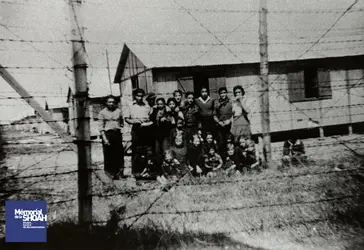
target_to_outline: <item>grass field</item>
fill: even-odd
[[[110,183],[102,173],[102,154],[100,145],[94,142],[92,156],[96,172],[93,176],[93,214],[95,225],[92,234],[82,238],[92,248],[98,246],[108,249],[119,249],[120,245],[125,249],[364,249],[364,186],[363,157],[364,151],[361,134],[336,138],[314,139],[304,140],[310,162],[295,167],[276,170],[269,169],[241,176],[192,179],[187,175],[166,193],[155,182],[137,182],[132,179]],[[6,138],[17,141],[40,140],[42,144],[29,146],[19,145],[8,145],[6,162],[3,166],[7,166],[8,176],[16,175],[16,178],[7,178],[16,182],[16,189],[11,182],[6,194],[9,199],[45,199],[48,203],[48,220],[50,225],[48,237],[49,244],[34,249],[65,249],[81,239],[73,236],[83,234],[74,224],[77,220],[77,159],[75,153],[66,149],[66,145],[51,137],[35,138],[30,134],[16,135],[9,134]],[[272,144],[275,160],[279,159],[282,143]]]

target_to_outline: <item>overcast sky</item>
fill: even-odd
[[[6,67],[10,67],[8,71],[33,95],[43,104],[46,98],[50,103],[61,105],[65,104],[68,87],[74,84],[72,72],[68,71],[66,67],[72,67],[72,48],[69,42],[70,38],[69,7],[66,0],[0,0],[0,39],[0,64]],[[88,0],[84,2],[83,13],[83,21],[85,28],[85,39],[93,43],[86,43],[89,67],[88,73],[91,95],[101,96],[109,94],[110,90],[105,51],[108,50],[111,70],[111,77],[113,81],[123,42],[131,42],[170,41],[174,36],[178,40],[178,35],[188,34],[205,31],[192,17],[186,18],[186,13],[180,9],[179,5],[191,9],[198,9],[235,10],[236,6],[240,6],[240,10],[258,10],[258,0],[175,0],[142,0],[104,0]],[[9,97],[19,97],[4,80],[0,77],[0,120],[5,121],[18,119],[34,112],[26,103],[18,99],[5,99]],[[268,6],[269,10],[279,10],[346,9],[354,0],[271,0]],[[224,29],[224,25],[228,25],[223,15],[207,13],[202,11],[190,12],[207,28],[218,35]],[[286,23],[284,28],[292,28],[291,34],[295,32],[295,25],[302,25],[302,20],[310,21],[307,25],[313,25],[327,27],[331,25],[340,14],[333,13],[327,15],[327,23],[315,23],[315,19],[310,16],[297,17],[292,24]],[[250,17],[250,13],[231,13],[233,20],[237,26],[248,18],[252,19],[242,29],[256,26],[258,19],[258,15]],[[192,37],[204,43],[208,37],[213,40],[212,36],[205,33],[205,37]],[[364,0],[359,0],[355,8],[362,8]],[[34,42],[14,42],[5,39],[25,40]],[[114,94],[117,94],[117,86],[114,85]],[[37,69],[37,67],[53,68],[55,69]],[[357,26],[362,26],[359,20]],[[11,67],[21,67],[17,70]],[[362,30],[357,34],[362,34]]]

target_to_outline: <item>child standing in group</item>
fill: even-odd
[[[211,133],[207,132],[205,138],[205,140],[203,144],[204,148],[204,151],[207,152],[210,147],[213,147],[215,150],[215,152],[219,152],[218,150],[218,146],[216,140],[214,140],[213,135]]]
[[[202,174],[202,163],[203,165],[202,159],[203,153],[204,153],[200,138],[199,138],[198,134],[194,134],[191,141],[187,148],[187,164],[193,175],[198,175]]]
[[[205,154],[204,169],[204,173],[208,176],[212,177],[216,175],[217,171],[221,169],[223,165],[223,162],[221,156],[217,153],[216,152],[214,147],[210,147],[208,150],[208,152],[206,156]]]

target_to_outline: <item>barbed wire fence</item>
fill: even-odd
[[[110,194],[101,189],[92,196],[99,199],[102,202],[109,201],[116,198],[128,199],[128,197],[132,199],[139,196],[145,198],[157,192],[157,196],[149,205],[145,211],[120,218],[120,222],[128,224],[130,228],[143,217],[171,215],[180,216],[184,216],[188,214],[206,214],[222,212],[241,211],[256,209],[261,209],[298,206],[311,206],[315,204],[337,203],[348,200],[351,202],[360,200],[360,194],[353,192],[352,194],[342,193],[337,190],[340,194],[333,197],[310,200],[303,197],[299,201],[287,203],[277,202],[267,200],[262,205],[261,201],[257,200],[258,204],[251,205],[231,206],[227,206],[205,205],[202,209],[197,208],[188,210],[183,210],[179,209],[175,210],[160,210],[161,208],[152,209],[156,203],[168,194],[169,190],[176,188],[182,189],[178,192],[185,192],[194,187],[196,191],[201,191],[206,188],[211,189],[211,188],[218,189],[225,188],[229,185],[238,185],[238,187],[262,187],[266,182],[283,184],[291,180],[308,180],[315,176],[319,176],[333,180],[339,179],[343,176],[363,176],[363,168],[359,167],[337,170],[335,169],[323,171],[309,171],[309,167],[307,167],[307,172],[292,174],[279,173],[269,176],[263,176],[257,175],[234,178],[228,178],[220,180],[209,179],[193,180],[181,178],[172,185],[168,191],[161,191],[160,187],[156,186],[145,188],[123,186],[124,191],[113,190]],[[69,165],[75,170],[53,172],[42,174],[33,174],[36,170],[44,172],[44,168],[34,168],[40,163],[46,161],[47,157],[27,167],[27,171],[21,170],[12,175],[0,179],[1,182],[5,181],[9,182],[13,181],[22,182],[21,186],[12,189],[2,195],[1,199],[8,198],[14,195],[36,199],[44,199],[49,200],[50,212],[53,212],[52,208],[64,204],[69,204],[77,201],[77,197],[69,198],[73,196],[75,186],[77,170],[76,169],[76,164]],[[70,189],[65,192],[56,188],[65,185],[65,180],[67,180]],[[35,185],[39,184],[37,180],[42,180],[42,189],[33,188]],[[106,224],[107,220],[103,221],[95,221],[95,224]],[[302,182],[299,182],[297,187],[302,188]],[[50,157],[58,155],[62,150],[50,156]],[[92,171],[102,171],[99,167]],[[322,221],[328,220],[328,218],[322,218]],[[297,224],[305,222],[301,221]],[[312,154],[309,156],[316,156]]]
[[[98,199],[101,203],[115,199],[134,199],[139,196],[146,197],[157,192],[158,196],[149,204],[149,208],[142,212],[119,218],[119,222],[127,224],[129,228],[146,216],[151,219],[166,215],[182,217],[195,214],[202,214],[206,216],[212,213],[228,213],[235,212],[239,213],[247,210],[276,208],[287,207],[294,209],[299,206],[310,207],[319,204],[336,204],[342,202],[359,202],[360,194],[355,193],[347,195],[347,193],[328,198],[322,198],[315,200],[310,200],[304,199],[296,202],[288,203],[277,203],[270,201],[266,204],[262,204],[257,200],[258,204],[253,205],[231,206],[221,206],[221,207],[205,205],[201,210],[197,208],[189,210],[162,210],[156,205],[159,200],[168,195],[168,191],[161,191],[159,186],[135,188],[129,186],[123,186],[122,191],[116,190],[106,193],[104,188],[94,193],[93,197]],[[49,200],[49,211],[56,219],[57,209],[61,208],[66,209],[76,202],[77,198],[74,194],[77,172],[75,163],[68,166],[62,166],[57,172],[44,173],[47,167],[51,172],[54,166],[46,167],[37,167],[41,162],[48,160],[44,157],[43,159],[1,180],[22,182],[21,187],[14,188],[7,193],[3,194],[2,198],[8,198],[12,195],[16,195],[19,197],[28,197],[32,199],[44,199]],[[267,182],[278,182],[284,185],[289,180],[309,179],[315,176],[322,176],[324,178],[330,176],[333,181],[344,176],[363,176],[363,167],[358,167],[338,170],[316,171],[309,171],[309,167],[307,167],[308,172],[293,174],[278,174],[264,177],[259,175],[245,176],[238,178],[231,178],[220,180],[203,179],[195,181],[181,179],[174,183],[170,188],[180,188],[187,190],[194,187],[199,191],[205,187],[212,188],[219,188],[234,184],[241,187],[258,186],[263,186]],[[357,145],[362,149],[363,141],[363,136],[357,136],[356,138],[334,143],[321,143],[312,147],[322,149],[325,147],[331,147],[343,143],[348,146]],[[303,225],[311,223],[327,222],[331,218],[325,217],[308,220],[295,220],[282,222],[285,226]],[[258,224],[251,225],[248,227],[245,223],[244,227],[237,228],[228,232],[231,233],[238,232],[243,229],[248,231],[260,229]],[[57,190],[57,186],[65,186],[66,179],[69,186],[68,192]],[[39,182],[36,180],[42,180],[42,189],[33,188]],[[316,150],[311,154],[307,155],[313,158],[321,153]],[[108,220],[102,221],[95,220],[95,224],[106,224]],[[73,167],[73,170],[65,171],[65,167]],[[49,156],[54,157],[60,154],[61,151]],[[93,172],[102,171],[100,168],[95,168]],[[273,228],[281,226],[279,225],[271,225]],[[94,165],[103,163],[101,162],[95,162]],[[302,189],[302,183],[298,184]],[[41,174],[36,174],[39,170]],[[63,208],[64,204],[69,204]],[[312,146],[307,145],[308,149]],[[58,212],[60,217],[62,213]],[[29,145],[33,146],[34,142]],[[266,228],[271,226],[265,225]],[[182,190],[179,192],[186,192]]]
[[[363,167],[355,167],[336,170],[312,171],[308,170],[300,173],[286,173],[264,176],[260,175],[219,180],[203,179],[199,180],[182,177],[172,184],[167,191],[161,191],[159,187],[134,187],[123,186],[122,191],[114,186],[113,193],[102,188],[92,196],[99,199],[109,200],[120,196],[124,199],[134,199],[144,193],[158,192],[149,203],[143,205],[142,211],[123,216],[119,220],[131,228],[144,217],[187,216],[198,214],[204,214],[232,212],[236,211],[243,212],[254,209],[264,209],[288,207],[295,210],[299,206],[309,207],[319,204],[335,204],[345,202],[355,202],[359,205],[362,194],[352,193],[337,193],[329,197],[318,197],[314,199],[306,199],[302,197],[298,200],[283,202],[267,200],[263,203],[259,200],[253,204],[228,206],[206,205],[202,208],[180,209],[162,209],[157,205],[164,197],[169,195],[177,189],[202,188],[218,188],[222,185],[237,184],[245,188],[251,183],[258,187],[266,185],[266,182],[273,181],[287,184],[288,180],[295,180],[317,176],[334,176],[339,179],[343,173],[348,176],[363,176]],[[26,146],[31,147],[45,145],[46,149],[56,145],[62,148],[29,165],[15,167],[10,165],[11,171],[7,171],[5,176],[0,178],[0,183],[6,183],[5,190],[1,194],[1,200],[10,199],[14,196],[49,200],[50,210],[64,204],[75,203],[77,199],[75,192],[78,171],[76,163],[58,165],[57,158],[70,151],[66,144],[71,142],[53,141],[26,141],[30,138],[26,136],[24,141],[19,138],[4,143],[5,148]],[[204,29],[217,39],[216,43],[174,43],[152,42],[146,43],[130,41],[130,45],[153,46],[169,46],[173,47],[186,46],[212,46],[207,50],[201,50],[195,61],[201,57],[215,46],[224,46],[237,58],[243,62],[229,47],[233,45],[259,45],[251,42],[231,43],[225,42],[208,29],[194,16],[194,12],[244,12],[253,13],[247,20],[259,12],[253,11],[231,10],[195,9],[184,8],[180,4],[177,10],[186,11]],[[324,118],[331,111],[336,111],[331,118],[348,117],[345,112],[350,108],[361,109],[364,104],[360,103],[352,104],[341,104],[340,101],[345,97],[345,93],[332,105],[323,108],[319,118],[308,112],[317,110],[317,108],[302,108],[290,101],[290,109],[282,109],[276,108],[270,111],[277,119],[272,119],[271,124],[281,124],[285,122],[292,122],[292,118],[282,119],[276,114],[302,114],[306,117],[315,120]],[[354,10],[350,8],[346,9],[299,11],[272,11],[271,14],[301,14],[305,13],[326,14],[340,14],[339,18],[327,29],[322,30],[322,36],[311,41],[288,42],[282,41],[273,41],[269,45],[284,45],[295,44],[310,45],[304,54],[312,50],[315,45],[322,43],[344,44],[348,42],[357,43],[363,43],[362,39],[321,40],[334,28],[336,24],[348,11],[364,11],[360,8]],[[68,65],[48,56],[44,51],[35,47],[35,51],[20,50],[25,53],[42,53],[59,65],[54,67],[37,65],[4,65],[5,69],[13,70],[15,74],[34,74],[63,75],[70,80],[65,71],[73,72]],[[362,149],[364,137],[360,136],[343,140],[336,138],[328,142],[314,142],[305,146],[311,152],[308,156],[314,158],[320,154],[319,149],[340,146],[344,147],[343,151],[347,151],[360,158],[364,155],[358,151]],[[254,88],[259,79],[244,87],[255,96],[251,108],[265,91],[289,100],[287,93],[273,86],[282,81],[282,77],[278,76],[269,82],[269,89],[261,91]],[[12,130],[30,130],[38,124],[45,124],[43,120],[37,119],[32,121],[23,121],[1,120],[11,124],[2,126],[3,131]],[[348,87],[347,83],[341,84],[346,79],[343,75],[341,80],[329,80],[336,85],[329,87],[334,91],[345,91],[363,88],[363,77],[349,79],[354,82]],[[35,44],[63,43],[70,44],[70,40],[36,40],[7,38],[1,37],[0,42],[14,43]],[[287,220],[286,224],[297,225],[328,221],[330,217],[325,216],[310,219],[300,218],[291,221]],[[0,100],[19,100],[22,104],[4,104],[1,108],[26,105],[23,97],[14,97],[2,92]],[[102,42],[85,40],[86,44],[92,44],[108,46],[122,46],[121,42]],[[261,228],[264,226],[255,224],[237,228],[229,231],[231,233]],[[32,97],[39,98],[63,97],[57,94],[53,96],[38,92]],[[101,170],[102,160],[93,162],[93,174]],[[349,115],[359,121],[364,117],[364,113],[358,111]],[[5,4],[33,4],[31,0],[18,2],[0,1]],[[75,118],[71,118],[45,122],[72,123]],[[17,153],[25,161],[29,160],[30,153]],[[171,96],[173,92],[157,92],[162,96]],[[1,27],[11,31],[13,27],[1,23]],[[280,146],[271,150],[278,154],[282,151]],[[253,119],[251,126],[257,126],[261,123]],[[92,143],[101,146],[101,140],[93,140]],[[107,220],[101,221],[95,220],[94,224],[104,224]],[[259,116],[261,112],[255,110],[250,114]],[[50,159],[55,161],[49,166],[44,166]],[[233,32],[227,33],[225,38],[231,34],[237,32],[239,25]],[[100,66],[92,66],[92,70],[105,68]],[[97,110],[93,110],[93,116],[96,121]],[[93,1],[85,1],[89,4],[100,4]],[[128,99],[132,98],[131,94],[122,96]],[[177,53],[185,53],[171,51],[164,54]],[[362,48],[362,44],[352,48]],[[130,132],[124,135],[130,138]],[[42,72],[31,72],[39,69]],[[336,113],[344,110],[343,114]],[[90,53],[104,53],[98,51]],[[231,87],[228,92],[231,96]],[[236,219],[236,214],[231,217]],[[64,189],[59,187],[68,186]],[[303,88],[298,87],[291,90]],[[129,141],[125,139],[124,144]],[[55,52],[66,53],[62,51]],[[281,225],[272,225],[278,227]]]

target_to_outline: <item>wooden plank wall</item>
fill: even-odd
[[[178,90],[178,85],[175,74],[174,72],[165,72],[160,74],[154,75],[154,85],[154,92],[156,93],[157,97],[162,97],[166,99],[166,100],[171,97],[173,96],[173,90],[174,92],[177,88]]]
[[[341,69],[331,70],[330,73],[332,93],[332,99],[316,100],[290,103],[288,85],[287,74],[281,69],[272,72],[269,76],[270,88],[270,109],[271,131],[274,132],[285,131],[308,128],[309,117],[319,122],[324,126],[364,122],[364,90],[363,69],[353,69],[345,70]],[[259,68],[241,66],[226,66],[226,86],[228,90],[230,98],[234,97],[232,91],[234,86],[241,85],[245,90],[248,104],[251,109],[250,117],[252,133],[256,134],[261,132],[260,94],[259,79],[257,72]],[[166,99],[172,96],[173,91],[179,88],[176,78],[177,72],[169,72],[165,71],[154,75],[152,83],[149,83],[158,97],[162,97]],[[356,84],[354,87],[348,90],[347,83],[349,87]]]
[[[329,125],[344,124],[349,123],[349,116],[348,109],[349,111],[346,84],[347,86],[346,77],[346,70],[336,70],[330,72],[330,76],[332,92],[332,99],[317,101],[319,110],[320,119],[321,123],[325,126]]]
[[[348,79],[348,89],[349,95],[347,95],[348,102],[352,105],[349,110],[351,114],[352,123],[363,122],[364,120],[364,78],[363,80],[364,74],[364,70],[362,69],[353,69],[347,71]]]
[[[364,86],[357,83],[363,82],[363,70],[331,70],[330,74],[332,93],[332,98],[330,99],[308,101],[289,103],[289,98],[287,74],[270,74],[269,79],[270,83],[274,82],[270,88],[271,132],[308,128],[308,118],[316,120],[323,126],[346,124],[350,123],[350,113],[351,111],[352,122],[364,122],[364,115],[362,111],[364,100]],[[346,85],[358,84],[355,88],[351,88],[348,92]],[[349,100],[350,102],[352,106],[349,106]]]
[[[141,88],[147,93],[154,92],[153,77],[152,71],[151,70],[143,73],[138,76],[139,86]]]

